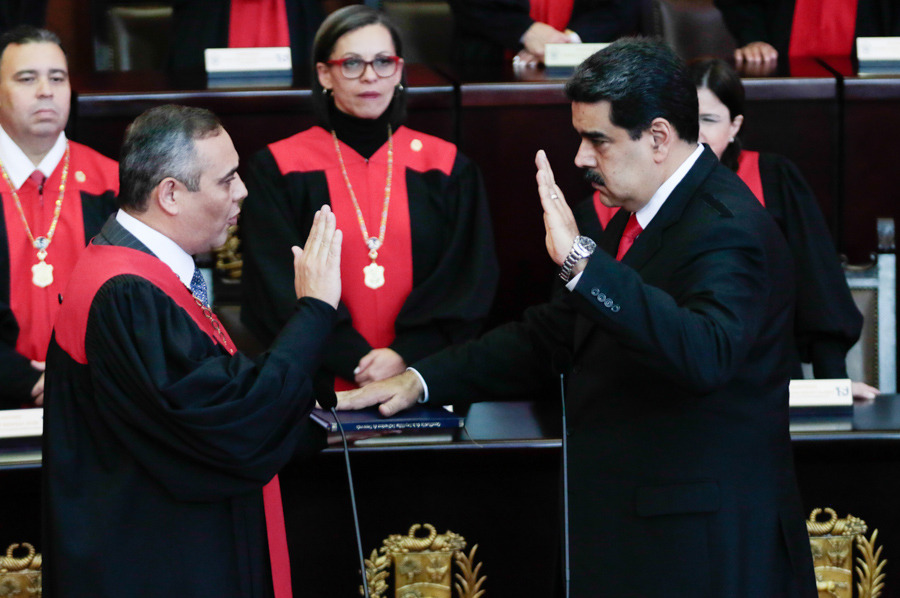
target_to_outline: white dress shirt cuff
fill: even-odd
[[[406,371],[414,373],[420,382],[423,388],[423,396],[416,401],[421,404],[427,403],[429,398],[428,386],[423,377],[417,370],[409,366]]]

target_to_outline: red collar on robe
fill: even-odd
[[[230,7],[229,30],[229,47],[235,48],[242,47],[283,47],[290,46],[290,39],[285,0],[231,0]]]
[[[38,262],[35,249],[28,238],[20,215],[5,180],[0,182],[9,256],[9,303],[19,328],[16,346],[17,352],[30,359],[44,362],[52,328],[59,308],[58,295],[64,290],[77,260],[86,243],[84,228],[82,194],[99,195],[118,188],[115,163],[104,158],[97,160],[93,151],[74,142],[70,142],[70,165],[62,208],[55,233],[47,252],[46,263],[53,265],[53,283],[43,289],[32,284],[32,266]],[[52,221],[59,189],[63,164],[62,159],[44,184],[42,201],[35,183],[27,178],[17,193],[30,228],[35,237],[46,235]]]
[[[413,287],[412,237],[406,174],[407,170],[422,172],[436,170],[449,175],[456,157],[456,147],[451,143],[401,126],[393,135],[393,174],[384,244],[378,252],[377,264],[384,267],[385,285],[377,289],[371,289],[364,284],[363,268],[372,263],[363,240],[358,218],[339,164],[331,133],[318,126],[270,146],[282,173],[294,171],[324,171],[329,189],[329,201],[344,239],[341,257],[342,301],[349,310],[354,327],[373,348],[389,347],[395,338],[394,323]],[[388,144],[383,145],[367,160],[346,144],[340,141],[343,160],[370,237],[378,237],[384,203]],[[345,390],[357,387],[351,381],[337,379],[336,390]],[[296,150],[302,146],[302,154]]]
[[[144,278],[159,288],[188,314],[199,328],[230,354],[234,354],[236,349],[227,332],[210,311],[200,306],[191,293],[169,266],[154,256],[138,250],[116,246],[91,244],[84,252],[73,273],[73,284],[66,289],[65,300],[60,310],[60,324],[55,330],[57,343],[78,363],[87,364],[85,339],[90,306],[97,292],[105,282],[118,275],[131,274]],[[262,488],[275,598],[292,598],[290,564],[286,538],[282,500],[278,475]]]
[[[743,150],[738,158],[738,167],[737,174],[750,189],[763,206],[765,206],[765,200],[759,167],[759,152]]]
[[[560,31],[565,31],[571,18],[574,2],[574,0],[531,0],[529,14],[534,21],[548,24]]]
[[[796,0],[794,11],[789,50],[789,57],[848,56],[852,53],[855,35],[857,8],[858,4],[857,0]]]

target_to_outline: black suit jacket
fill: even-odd
[[[620,263],[613,257],[628,214],[619,214],[609,224],[606,245],[592,256],[573,292],[562,289],[551,303],[528,310],[524,321],[501,327],[477,341],[417,363],[435,402],[514,394],[530,387],[548,374],[548,363],[572,363],[567,388],[570,484],[572,582],[573,596],[815,596],[810,550],[794,474],[788,427],[789,356],[794,295],[791,258],[780,231],[743,183],[706,149]]]

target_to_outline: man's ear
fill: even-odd
[[[183,195],[187,189],[178,181],[171,177],[166,177],[158,184],[153,193],[152,197],[163,213],[173,216],[177,215],[180,211],[179,194]]]
[[[675,131],[671,123],[664,118],[658,117],[652,121],[649,129],[649,133],[651,137],[651,146],[654,154],[654,158],[659,162],[664,161],[667,157],[673,141],[676,137]]]

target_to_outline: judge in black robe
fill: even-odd
[[[195,71],[204,69],[204,49],[209,48],[229,48],[230,0],[174,0],[173,5],[172,44],[169,65],[172,71]],[[292,64],[295,73],[304,71],[309,62],[310,50],[315,32],[324,17],[321,5],[317,0],[285,0]]]
[[[329,374],[339,376],[339,388],[349,388],[361,359],[374,349],[389,347],[408,363],[476,335],[491,306],[499,276],[485,191],[477,167],[447,141],[403,127],[405,91],[397,89],[386,109],[376,118],[357,117],[335,108],[334,95],[342,93],[339,86],[327,96],[317,79],[313,91],[322,124],[270,145],[251,158],[248,170],[248,194],[241,221],[243,256],[241,319],[263,343],[270,343],[290,316],[292,291],[285,249],[307,236],[314,214],[322,205],[332,205],[345,239],[342,261],[343,296],[335,331],[323,360]],[[370,237],[378,237],[386,191],[386,166],[392,153],[392,182],[384,244],[377,260],[390,259],[400,262],[408,283],[405,287],[390,287],[397,280],[397,268],[385,267],[386,286],[367,290],[354,260],[369,263],[360,234],[359,216],[354,210],[342,170],[346,170]],[[356,29],[377,23],[391,31],[394,46],[389,52],[403,53],[393,25],[373,9],[357,6],[334,13],[322,27],[327,32],[333,23],[352,23]],[[340,158],[335,147],[335,136],[342,146]],[[327,61],[331,49],[316,49],[322,51]]]
[[[715,0],[715,4],[721,12],[727,27],[734,37],[739,47],[755,42],[766,42],[777,50],[780,57],[787,57],[790,45],[794,19],[795,0]],[[858,0],[855,27],[855,37],[874,36],[900,36],[900,10],[893,0]],[[820,14],[820,18],[828,19],[829,15]]]
[[[271,495],[263,488],[284,465],[304,448],[320,447],[324,436],[314,436],[306,417],[315,402],[311,379],[334,318],[333,306],[309,295],[295,301],[295,314],[265,356],[252,360],[234,351],[233,343],[197,295],[188,289],[178,264],[192,264],[188,252],[214,242],[205,231],[214,230],[217,242],[228,226],[221,214],[212,225],[184,226],[190,204],[210,206],[208,187],[220,185],[220,169],[237,168],[236,156],[209,169],[216,175],[202,174],[200,192],[192,195],[166,177],[155,187],[146,212],[119,212],[85,251],[66,291],[48,355],[44,444],[44,586],[47,594],[59,597],[121,595],[256,597],[273,595],[266,530],[274,530],[269,508]],[[175,185],[181,204],[179,234],[170,238],[147,222],[160,215],[155,194],[166,197],[164,185]],[[123,167],[121,203],[129,201],[132,177]],[[236,208],[238,195],[246,194],[238,177],[228,187]],[[232,143],[220,128],[210,139]],[[211,164],[209,151],[194,159],[200,164]],[[123,149],[123,165],[135,163]],[[288,566],[273,552],[283,574]]]

